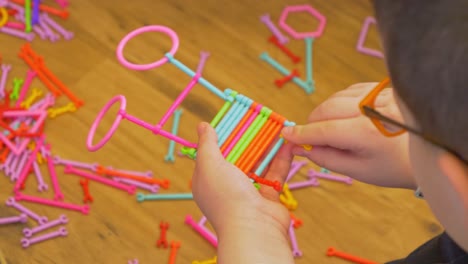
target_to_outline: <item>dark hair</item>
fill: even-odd
[[[378,27],[383,41],[389,73],[396,91],[400,98],[410,110],[423,132],[458,153],[464,159],[468,161],[468,1],[464,0],[375,0],[374,5]]]

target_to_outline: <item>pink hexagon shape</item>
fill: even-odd
[[[298,39],[302,39],[310,37],[317,38],[321,36],[324,30],[326,23],[326,17],[324,16],[310,5],[296,5],[294,6],[288,6],[283,10],[279,20],[279,24],[283,29],[285,31],[290,34],[293,38]],[[288,25],[286,21],[288,14],[294,12],[303,12],[303,11],[309,13],[316,18],[319,22],[319,26],[315,31],[311,32],[298,32]]]

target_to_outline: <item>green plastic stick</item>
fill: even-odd
[[[220,110],[213,119],[210,124],[212,127],[216,127],[216,126],[225,114],[232,104],[232,101],[227,100]],[[232,91],[230,95],[231,97],[235,97],[238,93],[239,92],[233,91]]]
[[[250,143],[266,122],[272,112],[269,108],[263,107],[260,113],[245,133],[237,143],[233,149],[229,154],[226,161],[234,163],[238,160]]]
[[[25,0],[25,8],[24,6],[25,12],[25,32],[31,32],[32,28],[31,10],[31,0]]]

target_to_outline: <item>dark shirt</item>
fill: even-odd
[[[430,240],[421,246],[404,259],[388,262],[388,264],[468,264],[468,254],[462,249],[444,232],[440,235]]]

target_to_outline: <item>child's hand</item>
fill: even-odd
[[[279,201],[279,193],[269,186],[262,186],[258,191],[247,176],[235,166],[225,160],[221,153],[217,144],[217,136],[213,128],[208,123],[201,123],[198,128],[199,139],[195,170],[192,181],[192,191],[196,202],[216,231],[218,238],[218,260],[223,263],[293,263],[292,253],[288,243],[287,231],[290,223],[288,211]],[[291,151],[293,144],[286,144],[280,149],[265,178],[271,180],[277,180],[283,183],[287,175],[293,156]]]
[[[282,133],[285,139],[298,145],[308,144],[313,146],[312,150],[307,151],[297,146],[293,149],[293,154],[307,157],[318,165],[339,173],[344,174],[364,182],[377,185],[391,187],[415,188],[415,183],[411,174],[408,152],[408,133],[392,138],[386,137],[379,132],[370,119],[360,113],[359,102],[375,87],[376,83],[363,83],[354,85],[333,95],[314,110],[310,115],[308,124],[284,129]],[[392,89],[385,89],[376,100],[376,109],[383,114],[396,120],[402,121],[400,112],[394,99]]]

